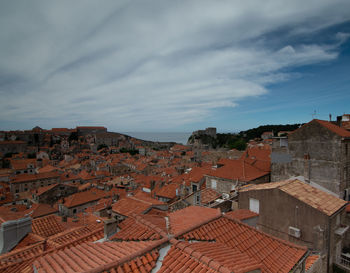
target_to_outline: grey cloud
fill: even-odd
[[[216,1],[155,1],[123,1],[32,1],[29,5],[17,0],[0,4],[0,71],[5,71],[1,79],[0,90],[5,99],[0,102],[1,110],[7,105],[16,107],[0,112],[0,122],[6,124],[17,119],[36,120],[45,117],[51,122],[56,120],[57,127],[63,119],[65,123],[83,120],[125,130],[143,130],[149,127],[168,129],[206,119],[214,109],[225,107],[235,107],[242,99],[264,95],[268,92],[267,84],[287,80],[296,75],[281,71],[287,68],[337,59],[340,44],[349,37],[346,33],[333,33],[337,41],[332,45],[288,43],[288,39],[303,33],[308,33],[350,20],[350,2],[345,0],[327,1]],[[281,34],[280,43],[270,47],[268,35],[282,29],[290,30]]]

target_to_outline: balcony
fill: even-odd
[[[348,253],[341,253],[340,257],[338,258],[336,263],[338,267],[339,267],[347,272],[350,272],[350,254]]]

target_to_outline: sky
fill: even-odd
[[[280,124],[308,122],[313,118],[326,119],[350,112],[350,0],[311,0],[307,1],[257,0],[240,1],[230,0],[213,1],[203,0],[183,1],[146,0],[142,1],[106,0],[43,1],[0,0],[0,130],[28,129],[38,126],[48,129],[55,127],[73,128],[84,125],[106,126],[110,131],[123,132],[187,132],[208,127],[216,127],[219,132],[231,132],[243,130],[266,124]]]

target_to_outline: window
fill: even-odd
[[[213,179],[211,181],[211,188],[213,189],[217,189],[217,181]]]
[[[193,184],[192,187],[192,192],[196,192],[197,190],[197,185]]]
[[[75,209],[77,208],[73,209],[73,214],[76,214],[77,213],[77,209]]]
[[[196,205],[199,205],[200,203],[200,196],[198,193],[196,196]]]
[[[253,198],[249,198],[249,210],[250,210],[254,212],[259,214],[259,200]]]

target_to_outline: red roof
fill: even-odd
[[[239,220],[243,220],[259,216],[260,215],[247,209],[238,209],[238,210],[227,212],[225,215],[228,217]]]
[[[218,177],[224,179],[237,181],[236,180],[247,182],[252,181],[256,179],[269,174],[269,172],[267,171],[263,171],[255,167],[244,160],[231,160],[230,164],[227,164],[215,170],[211,170],[208,174],[210,176]]]
[[[202,224],[210,221],[221,216],[220,209],[214,209],[205,207],[195,206],[190,206],[183,209],[173,212],[169,214],[170,232],[172,234],[176,234],[184,232],[189,229],[194,228]]]
[[[70,208],[87,203],[96,201],[109,196],[109,193],[98,189],[93,188],[89,190],[88,191],[80,192],[73,194],[68,197],[64,198],[64,203],[62,204],[66,207]]]
[[[336,125],[331,122],[322,120],[314,119],[312,120],[306,124],[292,132],[291,134],[293,134],[297,131],[311,123],[316,122],[318,123],[327,129],[331,131],[339,136],[344,137],[350,137],[350,132],[345,129],[340,127]]]
[[[272,236],[268,235],[238,221],[224,217],[220,218],[193,230],[180,237],[186,240],[209,241],[215,241],[246,255],[250,258],[262,263],[262,272],[274,272],[279,273],[288,272],[307,254],[307,248],[295,245],[286,241],[278,239]]]
[[[64,226],[60,223],[60,217],[59,217],[55,215],[49,215],[49,216],[37,218],[32,220],[32,232],[43,237],[48,237],[55,234],[59,233],[65,230]]]
[[[158,240],[162,238],[164,233],[166,230],[166,223],[164,217],[151,216],[146,218],[146,214],[135,218],[130,217],[123,221],[119,226],[121,231],[117,232],[114,236],[110,237],[110,240],[118,240],[131,241],[129,240],[137,241],[154,240]],[[159,224],[163,228],[161,229],[157,228],[154,224],[155,222]]]
[[[186,268],[190,272],[231,272],[240,273],[258,270],[263,266],[258,261],[239,251],[231,248],[222,243],[212,242],[199,242],[195,243],[183,242],[178,242],[173,245],[163,261],[161,269],[157,272],[182,272],[182,270]]]
[[[179,186],[179,184],[171,183],[170,184],[164,185],[162,188],[158,189],[155,190],[154,193],[156,196],[163,197],[170,199],[174,199],[176,196],[176,190]]]
[[[214,201],[220,197],[222,195],[213,189],[209,188],[204,188],[206,189],[201,190],[200,195],[201,193],[201,204],[209,204],[209,203]]]
[[[38,272],[48,272],[46,273],[55,272],[88,272],[93,269],[97,270],[93,272],[101,272],[112,267],[116,267],[121,265],[118,261],[129,261],[137,257],[143,249],[150,247],[155,244],[152,242],[147,242],[142,241],[138,242],[114,242],[92,243],[88,243],[71,248],[58,251],[56,254],[50,254],[38,259],[33,263]],[[129,272],[138,272],[137,270],[138,266],[131,264],[135,271],[126,271]],[[152,255],[151,257],[147,262],[153,261]]]
[[[11,180],[10,183],[19,183],[29,181],[34,181],[42,179],[59,178],[59,174],[55,172],[44,172],[46,173],[32,174],[22,174],[16,175],[16,177]]]
[[[145,212],[149,209],[154,205],[160,205],[160,204],[164,205],[164,203],[152,198],[149,198],[152,200],[145,201],[147,200],[138,199],[140,198],[130,196],[125,198],[121,199],[112,206],[112,210],[117,213],[126,216],[130,216],[134,214],[141,214]]]
[[[345,129],[338,126],[330,122],[322,120],[315,119],[316,123],[317,122],[326,128],[333,132],[342,137],[350,137],[350,132]]]

